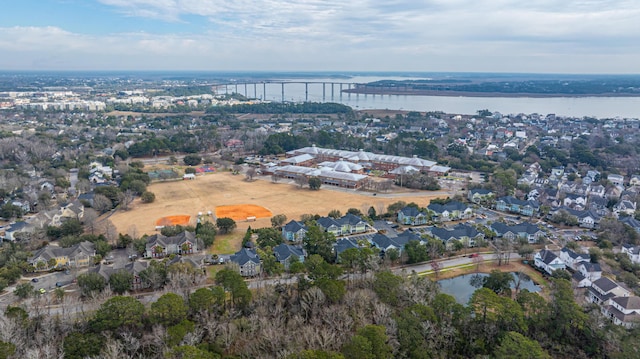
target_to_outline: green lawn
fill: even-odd
[[[216,235],[213,246],[209,248],[208,252],[212,254],[233,254],[239,250],[242,242],[243,234],[244,233],[235,232],[227,234],[221,235]]]

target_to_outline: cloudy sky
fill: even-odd
[[[640,0],[630,0],[4,0],[0,8],[0,70],[209,70],[232,71],[425,71],[575,73],[640,73]]]

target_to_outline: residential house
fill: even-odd
[[[579,194],[571,193],[567,193],[564,198],[563,203],[564,206],[573,208],[578,210],[582,210],[585,208],[587,201],[587,197],[588,196]]]
[[[362,233],[366,232],[369,226],[369,224],[360,217],[349,213],[348,213],[335,221],[340,224],[341,228],[341,235],[346,235]]]
[[[628,297],[630,292],[617,284],[617,283],[606,277],[602,277],[592,282],[587,293],[587,297],[590,302],[598,304],[602,306],[610,305],[610,300],[615,297]]]
[[[195,233],[192,232],[185,231],[175,236],[168,237],[161,234],[155,234],[147,238],[147,242],[145,254],[145,257],[150,258],[159,258],[167,256],[171,254],[177,254],[181,255],[186,254],[190,254],[198,252],[198,242],[195,237]]]
[[[562,269],[566,269],[565,263],[552,252],[546,249],[543,249],[535,254],[534,258],[534,262],[535,266],[543,270],[550,275],[556,270]]]
[[[621,214],[629,216],[633,216],[636,211],[637,205],[638,204],[634,201],[626,200],[621,200],[620,202],[615,205],[613,209],[615,214],[619,215]]]
[[[640,175],[636,174],[637,175],[632,175],[630,179],[629,184],[631,186],[640,186]]]
[[[640,246],[635,246],[628,244],[623,244],[621,252],[626,254],[633,263],[640,264]]]
[[[574,217],[578,223],[579,227],[590,228],[588,229],[596,228],[600,221],[601,216],[591,210],[576,210],[571,208],[565,207],[559,207],[552,210],[549,214],[551,217],[557,214],[562,212],[560,211],[566,211],[569,215]]]
[[[72,246],[73,247],[63,248],[58,246],[48,245],[36,251],[33,256],[27,261],[37,270],[47,270],[55,268],[70,267],[86,267],[92,264],[92,259],[96,256],[94,243],[85,241]]]
[[[288,270],[291,262],[296,258],[298,262],[303,263],[306,256],[306,253],[304,249],[298,246],[295,246],[282,243],[278,245],[273,248],[273,252],[276,260],[284,266],[285,270]]]
[[[282,229],[282,235],[284,239],[290,242],[302,242],[306,235],[307,229],[305,225],[301,222],[296,221],[292,220],[286,224]]]
[[[490,190],[486,189],[478,188],[477,189],[473,189],[469,190],[468,195],[468,200],[473,203],[481,203],[486,202],[491,200],[495,197],[494,193]]]
[[[386,253],[389,249],[394,249],[401,253],[404,251],[405,245],[410,241],[415,240],[421,242],[421,238],[413,233],[406,230],[403,234],[396,237],[389,237],[383,234],[378,233],[372,237],[369,241],[373,247],[378,248],[382,254]]]
[[[20,222],[16,222],[11,224],[5,228],[4,240],[9,241],[14,241],[18,240],[20,236],[19,233],[32,233],[35,231],[35,227],[27,222],[22,221]]]
[[[247,248],[243,248],[230,257],[230,261],[237,264],[239,267],[239,273],[244,277],[252,277],[261,274],[261,262],[259,257],[255,250]]]
[[[528,222],[524,222],[516,225],[509,225],[499,222],[493,222],[490,227],[496,234],[499,237],[503,237],[513,241],[521,239],[527,240],[530,243],[537,243],[545,236],[545,232],[541,230],[538,226]]]
[[[444,204],[435,203],[431,203],[427,206],[427,210],[432,214],[432,218],[440,222],[457,220],[466,219],[470,218],[473,214],[473,209],[469,206],[458,201],[451,201]]]
[[[622,175],[614,174],[610,174],[607,176],[607,180],[615,186],[618,187],[622,187],[624,184],[624,178]]]
[[[450,229],[436,227],[431,229],[431,235],[435,238],[443,241],[447,249],[452,248],[454,241],[458,241],[467,247],[471,247],[475,246],[477,242],[484,239],[484,233],[480,232],[470,225],[464,224],[459,224]]]
[[[539,211],[539,203],[536,201],[528,201],[520,200],[514,197],[509,196],[499,198],[496,202],[496,209],[500,211],[504,211],[509,212],[520,214],[526,216],[532,216]]]
[[[632,216],[627,216],[629,217],[624,217],[618,220],[621,222],[631,227],[640,233],[640,221],[636,219]]]
[[[586,254],[578,253],[569,248],[565,247],[561,250],[559,257],[565,264],[565,265],[575,271],[578,271],[578,264],[585,262],[590,262],[590,255]]]
[[[580,262],[577,266],[579,272],[587,279],[592,282],[597,280],[602,277],[602,269],[598,263],[584,262]]]
[[[323,231],[328,232],[332,234],[337,237],[341,235],[342,233],[342,228],[341,224],[337,222],[334,218],[328,217],[321,217],[316,221],[318,225]]]
[[[333,246],[333,250],[336,256],[336,258],[339,258],[339,255],[343,252],[348,249],[355,248],[361,248],[356,240],[351,238],[339,238]]]
[[[640,323],[640,297],[634,296],[630,296],[626,297],[614,297],[609,301],[610,305],[602,307],[602,313],[613,321],[615,325],[620,325],[630,329],[639,325]]]
[[[414,206],[407,206],[403,208],[398,212],[397,219],[398,223],[405,225],[414,225],[412,226],[421,225],[425,225],[428,219],[427,214],[421,211]]]
[[[72,219],[81,220],[84,215],[84,205],[80,201],[76,200],[60,207],[59,211],[55,214],[51,220],[51,226],[59,226],[67,220]]]

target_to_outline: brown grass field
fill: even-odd
[[[301,215],[310,213],[325,216],[333,209],[337,209],[344,213],[350,208],[357,208],[365,213],[371,205],[379,212],[390,204],[399,201],[414,202],[422,206],[427,206],[431,198],[447,196],[441,193],[437,194],[424,191],[411,191],[398,194],[379,194],[374,197],[371,193],[334,189],[324,185],[319,191],[312,191],[307,188],[300,189],[294,184],[282,182],[278,183],[260,179],[248,183],[242,175],[233,175],[229,172],[219,172],[197,177],[191,181],[160,182],[151,184],[147,189],[157,195],[154,203],[142,204],[138,198],[132,203],[130,211],[117,211],[110,219],[120,233],[141,235],[155,233],[155,224],[157,219],[177,214],[190,214],[192,219],[197,217],[198,213],[218,212],[218,207],[238,205],[253,205],[262,207],[272,214],[285,214],[288,219],[299,219]],[[240,216],[234,233],[239,233],[240,241],[248,226],[255,228],[271,226],[270,218],[251,214],[259,218],[251,222],[246,221],[247,215]],[[240,244],[239,240],[234,239],[230,247],[239,248]]]

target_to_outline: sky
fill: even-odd
[[[385,71],[622,74],[640,74],[640,0],[630,0],[4,0],[0,12],[0,70],[43,70],[254,71]]]

